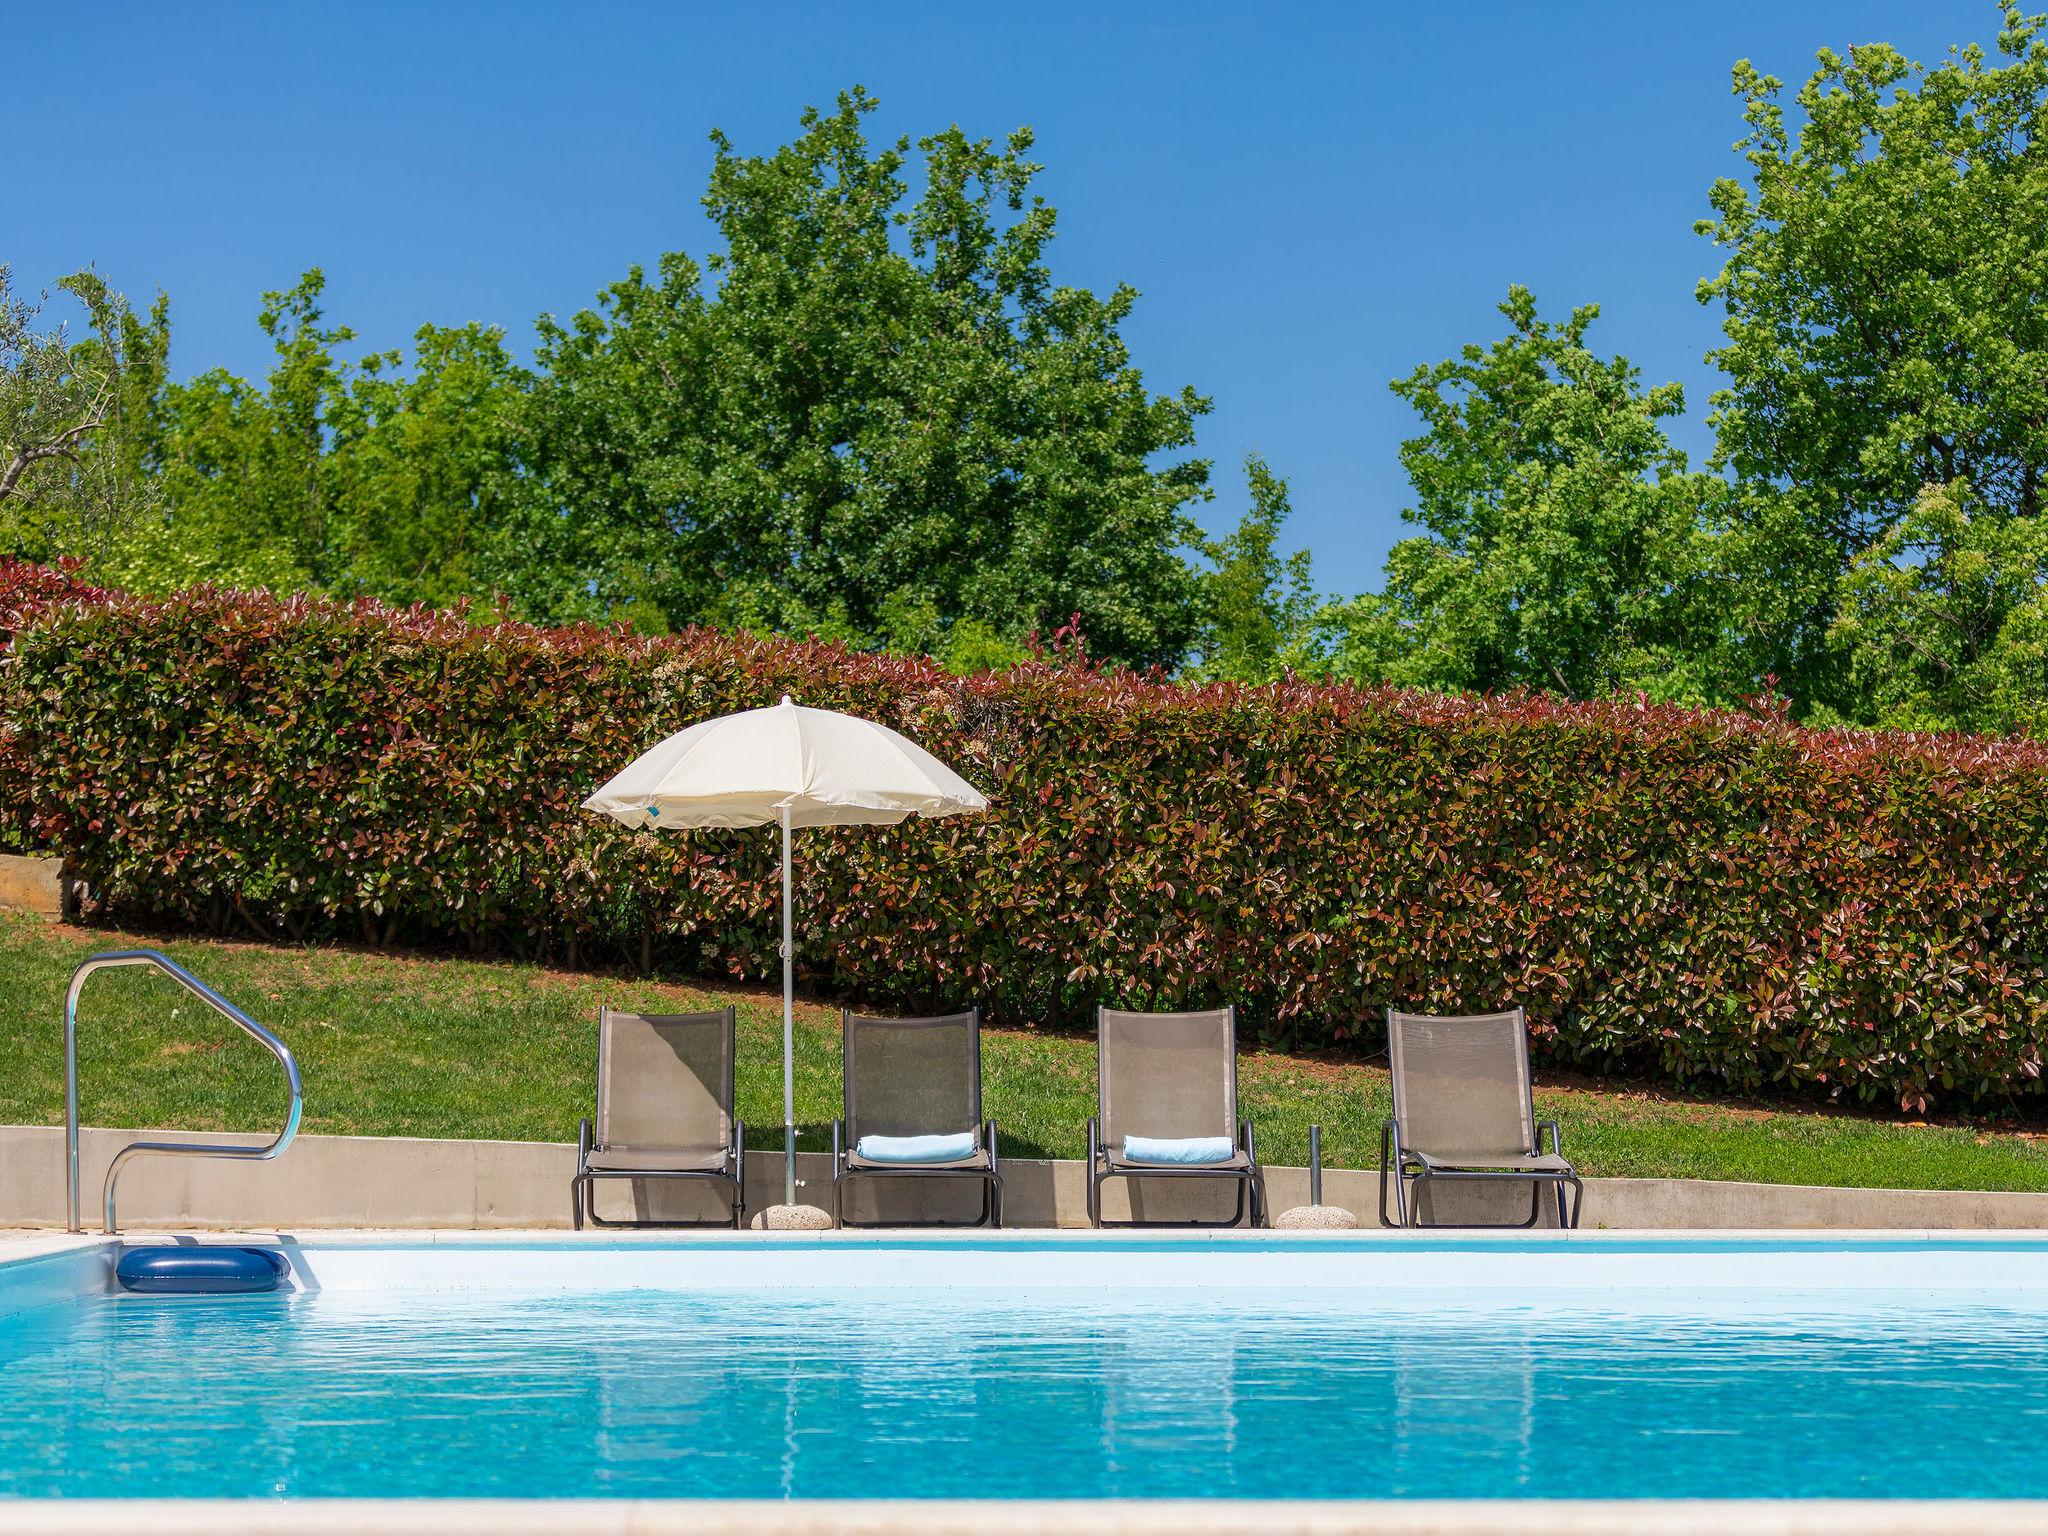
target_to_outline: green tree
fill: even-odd
[[[139,591],[171,590],[202,580],[446,604],[464,596],[487,595],[493,521],[509,475],[510,438],[525,377],[506,352],[500,331],[479,326],[420,328],[411,367],[397,350],[347,362],[335,350],[355,338],[351,329],[328,326],[321,302],[325,276],[316,267],[290,289],[265,294],[259,322],[274,346],[275,363],[260,387],[217,369],[163,389],[153,410],[154,458],[161,466],[167,513],[123,542],[106,563],[110,576]]]
[[[328,481],[342,521],[346,574],[338,586],[400,602],[446,606],[463,596],[488,597],[496,590],[495,545],[512,486],[511,443],[530,376],[512,360],[499,329],[472,322],[459,327],[422,326],[415,334],[411,363],[397,350],[366,358],[343,396],[331,398],[324,415],[332,437]]]
[[[831,113],[805,112],[797,140],[767,156],[742,156],[722,134],[705,204],[724,245],[701,266],[682,254],[664,256],[652,280],[637,267],[566,324],[542,319],[541,379],[520,435],[525,501],[502,565],[524,608],[555,617],[649,603],[668,619],[823,633],[876,644],[923,624],[940,650],[955,625],[1011,641],[1079,615],[1093,651],[1119,661],[1177,663],[1193,636],[1194,576],[1178,552],[1192,533],[1184,509],[1206,492],[1205,462],[1157,460],[1191,444],[1203,398],[1150,395],[1119,333],[1137,295],[1123,286],[1106,297],[1055,282],[1045,260],[1056,214],[1034,193],[1028,129],[997,146],[952,129],[920,140],[923,191],[908,201],[909,141],[871,150],[861,124],[877,103],[855,89]]]
[[[1308,642],[1320,603],[1313,589],[1311,558],[1306,549],[1283,557],[1278,550],[1279,533],[1292,512],[1288,484],[1255,452],[1244,459],[1250,505],[1233,531],[1218,539],[1199,538],[1196,546],[1211,565],[1201,581],[1201,635],[1193,675],[1203,679],[1262,683],[1278,679],[1286,669],[1309,664]]]
[[[216,368],[165,388],[155,410],[155,455],[162,467],[166,505],[164,518],[125,543],[106,564],[111,577],[138,591],[169,591],[204,580],[289,590],[326,588],[341,567],[331,545],[329,496],[322,472],[327,443],[322,409],[345,385],[346,367],[334,357],[333,347],[354,339],[352,330],[326,327],[320,301],[325,277],[315,268],[289,290],[265,293],[259,323],[273,344],[277,359],[263,388]]]
[[[1925,485],[1966,485],[1973,516],[2038,518],[2048,464],[2048,53],[2042,20],[2004,4],[1997,62],[1973,45],[1928,70],[1883,44],[1819,53],[1817,70],[1798,92],[1796,131],[1780,100],[1781,82],[1741,62],[1733,77],[1744,106],[1748,179],[1717,181],[1702,231],[1728,252],[1725,266],[1699,287],[1700,302],[1722,305],[1726,344],[1712,355],[1730,381],[1714,398],[1715,460],[1736,478],[1728,567],[1739,576],[1730,603],[1757,672],[1772,671],[1821,715],[1866,720],[1893,691],[1872,669],[1872,652],[1859,645],[1853,665],[1836,624],[1850,572],[1860,570],[1856,608],[1870,595],[1866,554],[1891,541]]]
[[[1903,728],[1988,732],[2039,731],[2048,724],[2048,518],[2020,517],[1979,501],[1964,482],[1926,487],[1905,517],[1874,540],[1845,575],[1842,604],[1829,638],[1846,655],[1852,681],[1869,705],[1874,723]]]
[[[1428,531],[1392,548],[1384,590],[1323,611],[1327,669],[1337,675],[1453,690],[1495,690],[1522,685],[1584,698],[1630,687],[1681,700],[1711,696],[1717,690],[1718,644],[1709,604],[1711,543],[1703,521],[1716,495],[1714,481],[1690,471],[1661,424],[1684,409],[1678,384],[1642,389],[1638,370],[1624,358],[1600,359],[1584,343],[1598,307],[1580,307],[1562,327],[1541,320],[1529,290],[1516,286],[1501,307],[1511,333],[1489,346],[1468,345],[1454,358],[1417,370],[1391,387],[1421,415],[1426,430],[1399,450],[1418,502],[1402,516]]]
[[[155,504],[155,485],[147,469],[140,420],[161,378],[168,342],[167,304],[161,296],[143,318],[93,270],[81,270],[61,279],[55,287],[84,309],[88,334],[74,341],[65,326],[45,323],[43,304],[15,298],[8,266],[0,263],[0,552],[43,561],[62,555],[101,555]]]

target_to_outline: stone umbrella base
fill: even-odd
[[[754,1230],[829,1230],[835,1225],[829,1212],[813,1206],[777,1204],[756,1213],[749,1224]]]
[[[1333,1230],[1354,1229],[1359,1226],[1358,1218],[1347,1209],[1325,1205],[1310,1205],[1291,1208],[1282,1212],[1273,1219],[1272,1226],[1277,1229],[1302,1230]]]

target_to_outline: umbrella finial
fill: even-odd
[[[789,707],[793,707],[793,700],[791,695],[785,693],[782,697],[781,702],[782,706]]]

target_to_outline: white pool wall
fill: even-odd
[[[0,1245],[0,1320],[13,1313],[114,1289],[112,1270],[118,1254],[118,1244],[112,1240],[63,1237],[12,1240]]]
[[[1538,1239],[1511,1243],[1373,1236],[1304,1241],[1265,1236],[1144,1239],[1021,1235],[975,1241],[902,1239],[700,1240],[685,1244],[398,1244],[310,1242],[286,1247],[298,1286],[326,1290],[769,1291],[919,1288],[971,1292],[1059,1290],[1493,1291],[1520,1299],[1544,1292],[1654,1291],[1675,1292],[2048,1292],[2048,1245],[1879,1237],[1864,1243],[1786,1241]]]
[[[900,1234],[578,1236],[462,1233],[209,1235],[202,1240],[276,1246],[292,1261],[291,1289],[310,1292],[746,1292],[918,1289],[965,1293],[1153,1290],[1368,1294],[1405,1309],[1444,1292],[1514,1304],[1597,1301],[1602,1294],[1664,1297],[1664,1304],[1720,1306],[1774,1296],[1809,1311],[1814,1294],[1959,1301],[1996,1296],[2003,1304],[2048,1305],[2048,1234],[1554,1234],[1531,1236],[1419,1233],[1313,1234],[1061,1234],[1040,1232],[906,1237]],[[69,1239],[0,1260],[0,1313],[113,1290],[110,1274],[121,1240]]]

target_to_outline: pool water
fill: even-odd
[[[1125,1289],[981,1294],[909,1287],[861,1291],[488,1293],[333,1290],[239,1298],[84,1297],[0,1318],[0,1496],[1172,1497],[1989,1497],[2037,1495],[2048,1482],[2048,1308],[2038,1294],[1971,1298],[1829,1294],[1673,1306],[1669,1295],[1555,1291],[1524,1303],[1493,1289],[1392,1299],[1385,1291]]]

